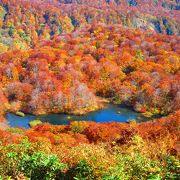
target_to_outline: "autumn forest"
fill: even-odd
[[[179,158],[180,146],[179,142],[180,108],[180,0],[88,0],[0,0],[0,180],[95,180],[175,180],[180,178],[180,163]],[[49,114],[67,114],[69,118],[73,115],[81,116],[105,108],[108,104],[123,105],[132,111],[136,112],[149,119],[143,122],[138,122],[138,119],[132,119],[126,122],[94,122],[94,119],[78,121],[72,119],[66,125],[43,122],[36,118],[31,123],[28,129],[21,127],[11,127],[8,121],[7,114],[13,114],[20,117],[30,115],[34,117]]]

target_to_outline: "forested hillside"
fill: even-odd
[[[113,26],[108,26],[98,25],[95,27],[87,27],[83,29],[75,31],[72,33],[55,36],[50,40],[44,40],[39,42],[34,49],[24,50],[15,50],[9,51],[0,55],[1,60],[0,71],[1,88],[3,93],[1,97],[7,101],[6,105],[9,104],[7,108],[13,112],[20,111],[36,114],[41,114],[55,112],[60,112],[73,113],[77,114],[94,110],[101,106],[99,100],[98,96],[109,98],[118,103],[124,103],[133,107],[138,112],[148,112],[165,115],[177,110],[180,108],[180,92],[179,83],[180,73],[179,75],[180,64],[179,53],[180,49],[178,36],[172,36],[157,34],[150,31],[134,30],[123,27],[119,25]]]
[[[48,39],[54,35],[58,35],[60,33],[67,33],[71,32],[75,29],[86,26],[88,24],[96,23],[113,24],[121,24],[129,27],[147,29],[153,30],[160,33],[172,35],[173,34],[179,35],[180,31],[179,22],[179,1],[171,1],[171,2],[163,0],[159,1],[149,0],[143,0],[139,1],[134,0],[124,1],[91,1],[77,1],[35,0],[37,1],[29,0],[1,0],[0,5],[0,42],[1,52],[7,51],[9,49],[26,49],[35,45],[37,41],[45,38]]]
[[[180,0],[66,0],[0,0],[0,180],[100,180],[178,180],[180,176],[179,146],[180,138],[179,130],[180,120],[180,18],[179,10],[180,6]],[[125,109],[142,116],[144,120],[138,121],[138,117],[119,122],[110,117],[110,123],[104,120],[96,122],[92,119],[77,121],[73,119],[74,115],[87,115],[106,107],[108,103],[118,107],[122,105]],[[40,118],[50,114],[55,115],[59,114],[67,117],[67,125],[52,125],[52,123],[43,123]],[[23,117],[30,116],[34,118],[29,124],[32,128],[27,129],[11,125],[8,118],[10,114],[14,121],[18,121],[23,124]],[[124,114],[120,111],[114,113],[122,118]],[[61,124],[62,119],[57,117],[56,124]]]

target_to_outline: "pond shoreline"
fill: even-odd
[[[102,109],[98,109],[97,111],[90,112],[86,114],[82,115],[66,114],[64,113],[54,114],[37,115],[27,114],[26,113],[24,117],[18,116],[12,113],[7,113],[6,118],[8,122],[10,127],[20,127],[29,128],[29,125],[30,121],[36,120],[40,120],[43,122],[41,123],[47,122],[51,124],[57,125],[61,125],[68,124],[73,121],[92,121],[100,123],[105,122],[123,122],[128,123],[129,121],[133,121],[142,122],[150,120],[149,118],[145,117],[140,113],[135,112],[131,107],[124,105],[117,105],[110,103],[106,103]]]

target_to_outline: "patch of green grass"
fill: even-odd
[[[16,115],[21,117],[25,117],[25,114],[22,112],[18,111],[17,110]]]
[[[42,124],[41,120],[37,119],[35,120],[31,120],[33,121],[29,122],[29,126],[32,127],[36,126],[37,125]]]

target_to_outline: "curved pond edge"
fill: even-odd
[[[55,114],[37,115],[25,114],[25,116],[19,116],[15,114],[11,113],[7,113],[6,118],[8,121],[10,127],[18,127],[29,128],[29,123],[34,120],[39,120],[43,123],[49,123],[55,125],[63,125],[68,124],[72,121],[92,121],[100,123],[105,122],[123,122],[136,121],[137,123],[142,122],[148,121],[153,119],[157,117],[153,116],[149,118],[144,116],[140,113],[135,112],[131,107],[124,105],[108,104],[102,109],[100,109],[96,111],[88,113],[84,115],[79,115],[59,114]]]

